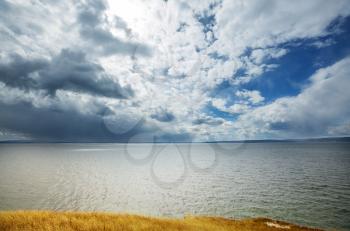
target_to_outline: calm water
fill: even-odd
[[[284,220],[309,226],[350,230],[350,143],[259,143],[255,144],[80,144],[56,144],[52,145],[26,144],[0,144],[0,210],[30,209],[77,210],[118,211],[151,215],[180,217],[186,214],[211,215],[229,217],[254,217],[261,216]]]

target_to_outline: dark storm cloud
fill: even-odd
[[[46,60],[40,59],[31,60],[27,60],[16,54],[10,55],[10,62],[6,63],[0,63],[0,81],[5,83],[7,85],[12,87],[16,87],[24,89],[36,88],[38,84],[34,79],[30,78],[30,74],[40,70],[48,67],[50,63]]]
[[[104,122],[104,110],[110,115],[110,110],[102,104],[98,104],[100,113],[82,113],[76,110],[62,110],[55,108],[55,105],[48,108],[36,108],[30,103],[21,102],[14,104],[5,104],[0,102],[0,127],[9,131],[25,135],[35,140],[44,141],[86,142],[128,142],[130,138],[140,133],[146,133],[153,137],[158,141],[162,142],[166,141],[168,142],[189,141],[192,137],[188,134],[176,134],[159,132],[159,128],[142,123],[125,133],[121,134],[116,134],[110,131],[106,126]]]
[[[47,68],[39,71],[40,81],[42,88],[46,89],[53,94],[59,89],[64,89],[76,91],[80,91],[113,98],[127,98],[133,95],[131,88],[123,88],[109,76],[99,64],[93,63],[88,61],[85,54],[81,52],[74,52],[67,50],[63,50],[60,55],[52,59],[51,65]]]
[[[15,132],[27,135],[35,139],[51,140],[56,141],[126,141],[130,134],[121,135],[117,136],[106,129],[103,123],[103,117],[98,114],[85,114],[74,111],[53,110],[52,108],[36,108],[28,103],[20,103],[13,105],[9,105],[0,103],[0,127]]]
[[[49,95],[54,95],[58,89],[67,90],[114,98],[128,98],[134,95],[131,87],[123,88],[110,75],[106,74],[102,66],[98,64],[88,61],[84,53],[67,50],[62,50],[61,53],[50,61],[41,59],[27,60],[18,55],[12,55],[10,58],[12,61],[0,64],[0,81],[4,82],[7,86],[16,87],[23,89],[39,89],[46,90]]]
[[[96,47],[102,50],[103,55],[123,54],[134,55],[150,56],[151,55],[151,51],[149,47],[145,45],[140,43],[123,41],[115,36],[108,30],[102,26],[107,23],[106,18],[104,12],[107,8],[107,7],[104,1],[88,1],[87,3],[80,6],[80,11],[78,17],[78,22],[80,26],[80,35],[86,40],[91,42]],[[114,26],[123,30],[130,36],[131,31],[129,30],[125,21],[121,21],[118,17],[116,17]]]

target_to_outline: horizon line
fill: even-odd
[[[300,138],[277,139],[258,139],[236,140],[228,140],[200,141],[165,141],[143,142],[124,142],[108,140],[96,140],[88,141],[80,140],[82,141],[76,140],[37,140],[33,139],[23,140],[0,140],[0,144],[3,143],[49,143],[47,144],[54,143],[112,143],[118,144],[133,143],[138,144],[160,143],[158,144],[165,143],[252,143],[275,142],[292,142],[315,141],[335,141],[350,142],[350,136],[343,136],[339,137],[322,137]]]

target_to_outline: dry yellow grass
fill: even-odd
[[[196,230],[236,230],[249,231],[254,230],[258,231],[267,230],[288,230],[292,231],[311,230],[317,230],[263,218],[235,220],[213,217],[194,217],[190,216],[183,219],[154,218],[135,215],[121,214],[82,212],[60,212],[38,211],[13,211],[9,212],[0,212],[0,231],[54,231],[58,230],[67,231],[90,231],[133,230]]]

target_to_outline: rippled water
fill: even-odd
[[[326,228],[334,228],[342,230],[350,230],[350,143],[252,143],[248,144],[57,144],[0,144],[0,210],[30,209],[78,210],[118,211],[161,216],[182,216],[186,214],[211,215],[229,217],[254,217],[261,216],[284,220],[304,225]]]

